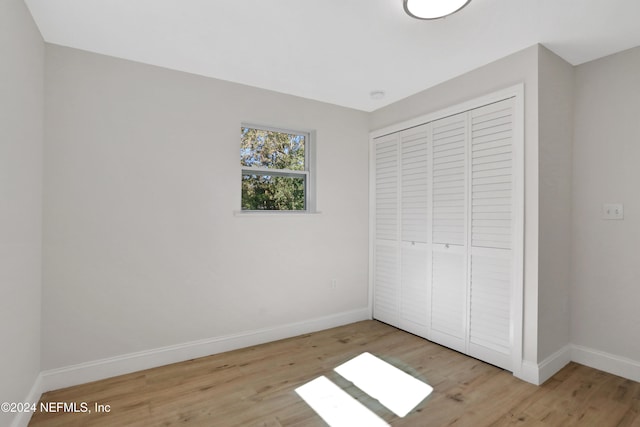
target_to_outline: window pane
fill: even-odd
[[[272,131],[246,127],[241,127],[241,166],[297,170],[305,170],[305,136],[303,135]]]
[[[299,177],[265,176],[263,175],[242,175],[242,210],[305,210],[305,177]]]

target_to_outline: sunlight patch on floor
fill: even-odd
[[[324,421],[332,427],[351,427],[355,426],[382,427],[388,427],[388,424],[324,376],[321,376],[299,387],[294,391],[317,412]]]
[[[335,368],[336,372],[378,401],[388,409],[400,417],[404,417],[425,398],[433,391],[432,387],[384,361],[370,353],[366,352]]]
[[[373,355],[365,352],[335,368],[336,372],[373,398],[399,417],[405,416],[433,391],[432,387]],[[383,420],[328,379],[322,376],[300,387],[295,391],[332,427],[351,427],[355,425],[378,426],[389,426]]]

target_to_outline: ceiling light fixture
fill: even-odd
[[[442,18],[459,11],[467,5],[472,0],[403,0],[405,12],[412,17],[417,19],[430,20]]]

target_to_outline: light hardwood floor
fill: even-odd
[[[111,406],[110,413],[35,413],[29,426],[265,426],[325,426],[324,422],[293,390],[299,386],[323,374],[393,426],[500,426],[511,425],[534,426],[640,426],[640,384],[573,363],[568,365],[542,386],[537,387],[514,378],[511,373],[458,353],[376,321],[365,321],[341,327],[280,341],[175,364],[47,393],[42,396],[42,402],[86,402],[91,410],[95,403]],[[404,418],[398,417],[335,373],[333,368],[365,351],[368,351],[431,385],[435,391]]]

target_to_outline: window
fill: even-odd
[[[310,132],[304,132],[247,125],[242,125],[240,155],[242,183],[241,210],[246,211],[313,211],[311,161],[311,152],[312,144]]]

